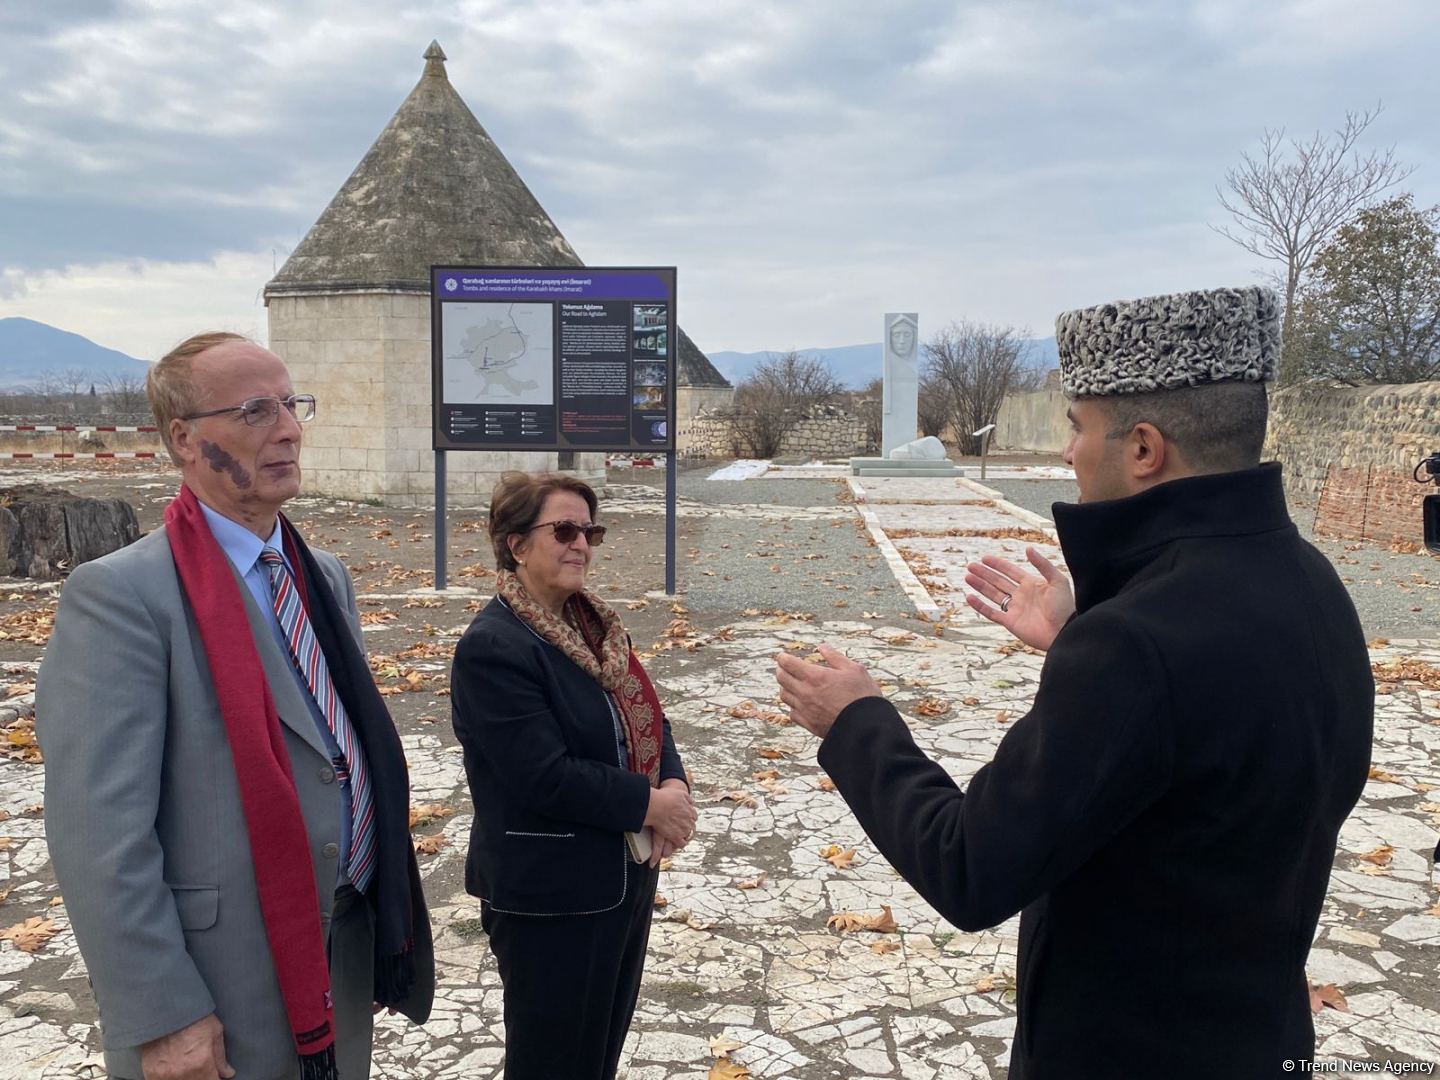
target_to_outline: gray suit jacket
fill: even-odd
[[[139,1079],[138,1046],[216,1012],[225,1029],[227,1055],[240,1080],[297,1076],[297,1059],[263,923],[235,769],[198,628],[183,596],[167,538],[160,529],[126,548],[75,569],[66,584],[39,676],[36,699],[37,733],[45,759],[48,843],[55,871],[99,1007],[108,1072]],[[333,908],[341,830],[339,786],[311,714],[285,656],[238,574],[236,581],[283,728],[307,832],[325,931]],[[340,1061],[368,1060],[370,986],[333,986]],[[362,640],[350,575],[335,557],[316,550],[316,557],[358,641]],[[353,982],[369,976],[368,956],[343,965],[332,955],[332,975],[353,970]]]

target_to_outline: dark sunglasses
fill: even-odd
[[[538,523],[526,531],[530,531],[547,526],[552,528],[555,539],[562,544],[571,544],[580,533],[584,534],[588,545],[592,547],[599,546],[603,541],[607,527],[593,524],[583,526],[573,521],[563,520],[559,521]]]

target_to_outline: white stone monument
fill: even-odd
[[[916,441],[918,432],[918,313],[886,313],[885,319],[882,409],[882,434],[881,457],[888,458],[894,448]]]

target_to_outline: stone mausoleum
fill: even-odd
[[[265,288],[270,348],[286,361],[297,388],[315,393],[321,405],[306,433],[307,488],[339,497],[378,500],[394,506],[426,505],[434,501],[434,461],[431,446],[431,335],[429,269],[434,264],[582,266],[580,258],[449,82],[441,46],[431,43],[421,79],[313,227]],[[555,452],[451,452],[447,456],[447,498],[455,505],[486,505],[495,479],[504,471],[552,469],[559,464]],[[732,388],[682,330],[677,348],[677,421],[730,400]],[[604,454],[574,453],[564,464],[588,480],[604,482]]]

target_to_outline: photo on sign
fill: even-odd
[[[634,330],[639,331],[666,327],[666,306],[661,304],[636,304],[634,308]]]
[[[664,357],[667,352],[667,333],[664,329],[657,331],[635,332],[632,353],[638,357]]]
[[[666,402],[664,386],[646,386],[637,388],[633,396],[633,406],[637,409],[647,410],[664,408]]]
[[[634,384],[638,387],[665,386],[667,382],[667,365],[662,362],[639,362],[634,365]]]
[[[443,304],[441,333],[443,401],[452,404],[554,404],[553,307],[547,303],[475,303]]]

